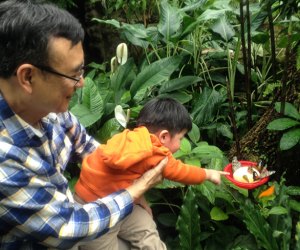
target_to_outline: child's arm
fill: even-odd
[[[221,176],[224,175],[228,175],[231,173],[227,172],[221,171],[210,169],[204,169],[206,173],[206,180],[208,180],[215,184],[219,185],[221,182]]]

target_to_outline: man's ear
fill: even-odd
[[[158,135],[158,137],[161,143],[163,144],[169,142],[171,138],[171,135],[168,130],[161,130]]]
[[[20,87],[24,90],[30,94],[32,93],[32,80],[35,69],[33,65],[29,64],[23,64],[19,66],[16,72],[16,74],[18,81]]]

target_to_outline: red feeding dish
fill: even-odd
[[[229,175],[225,175],[226,178],[230,181],[237,186],[241,188],[248,189],[253,189],[260,186],[264,184],[269,180],[269,176],[266,177],[252,183],[245,183],[238,181],[233,178],[232,165],[232,163],[229,163],[229,164],[225,166],[224,171],[228,172],[231,174]],[[246,161],[239,161],[243,167],[250,166],[257,166],[257,164],[256,162]]]

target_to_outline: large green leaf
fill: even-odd
[[[299,213],[300,213],[300,202],[292,199],[291,200],[290,198],[289,203],[290,208]],[[300,238],[299,239],[300,241]]]
[[[117,120],[116,118],[112,118],[108,120],[107,120],[103,125],[96,133],[94,136],[100,143],[106,143],[108,139],[109,139],[114,135],[122,131],[123,129],[123,128]]]
[[[216,90],[208,88],[204,88],[203,92],[199,96],[198,98],[193,105],[193,110],[192,108],[191,114],[194,119],[194,122],[200,127],[209,123],[212,122],[216,114],[216,113],[220,106],[222,104],[226,97],[225,93],[216,91]]]
[[[184,39],[189,35],[197,28],[198,28],[201,21],[192,17],[188,16],[185,15],[183,18],[181,27],[182,28],[178,29],[177,33],[172,36],[171,39],[172,42],[175,43]]]
[[[192,154],[193,153],[200,156],[202,159],[202,157],[219,158],[223,158],[223,152],[217,147],[212,145],[208,145],[202,144],[192,150]]]
[[[299,143],[300,141],[300,128],[296,128],[298,129],[293,129],[288,131],[284,133],[280,140],[280,149],[283,150],[287,150],[293,147]]]
[[[199,185],[195,186],[196,189],[200,191],[200,193],[208,199],[211,204],[214,204],[216,196],[215,197],[216,189],[216,185],[211,182],[207,181]]]
[[[187,92],[181,91],[173,91],[175,92],[170,92],[163,94],[158,95],[161,97],[170,97],[174,99],[183,104],[188,102],[192,100],[192,94],[188,94]]]
[[[127,39],[129,41],[133,44],[140,47],[147,48],[149,44],[148,40],[150,40],[149,37],[147,30],[143,24],[132,24],[122,23],[114,19],[106,20],[96,18],[91,19],[100,23],[103,23],[111,25],[120,30]]]
[[[143,48],[147,48],[151,39],[149,36],[148,28],[147,30],[144,25],[140,24],[125,24],[123,27],[123,33],[127,40],[134,45],[139,46]],[[153,29],[151,29],[151,32],[153,32]]]
[[[218,34],[224,41],[228,42],[235,34],[235,32],[232,26],[227,20],[225,16],[223,16],[215,22],[211,28],[213,31],[214,32]]]
[[[161,213],[156,217],[157,221],[163,225],[168,227],[172,227],[174,228],[176,226],[177,216],[176,214],[172,213]]]
[[[267,129],[272,130],[278,130],[280,131],[288,129],[295,126],[300,125],[300,122],[297,121],[289,118],[279,118],[274,120],[268,124]]]
[[[259,208],[254,206],[252,202],[248,199],[244,202],[240,202],[241,209],[242,213],[242,217],[248,229],[256,239],[258,243],[259,249],[278,250],[279,250],[279,248],[274,237],[273,236],[273,231],[269,224],[260,212]]]
[[[224,16],[226,12],[226,9],[217,10],[213,9],[208,9],[206,10],[200,15],[199,20],[203,22],[204,21],[210,21],[215,19],[216,20],[217,20]]]
[[[294,105],[290,103],[286,102],[285,105],[284,111],[284,115],[288,116],[292,118],[295,118],[296,120],[300,120],[300,114]],[[275,104],[275,108],[278,113],[279,113],[281,108],[281,104],[280,102],[276,102]]]
[[[200,137],[200,130],[198,126],[194,123],[192,125],[192,129],[188,134],[188,135],[192,142],[197,143],[199,141]]]
[[[288,210],[284,207],[280,206],[274,206],[276,207],[272,207],[268,212],[268,215],[272,215],[271,214],[275,215],[288,214]]]
[[[93,124],[101,118],[104,112],[104,108],[103,101],[94,82],[89,78],[85,78],[85,84],[83,89],[82,98],[82,103],[78,104],[77,104],[71,108],[71,111],[79,120],[85,127],[91,126]]]
[[[199,0],[195,1],[187,1],[184,3],[188,4],[181,9],[182,12],[195,11],[197,9],[202,7],[206,4],[207,0]]]
[[[114,73],[111,78],[111,86],[115,96],[115,102],[116,104],[120,104],[121,99],[122,95],[126,92],[125,86],[131,79],[133,81],[131,72],[132,72],[134,65],[133,59],[131,57],[124,65],[120,65]]]
[[[130,91],[133,98],[139,90],[158,85],[162,83],[164,81],[168,80],[170,76],[178,67],[182,59],[180,56],[173,56],[175,57],[170,57],[159,60],[143,68],[143,70],[139,73],[134,81],[131,86]]]
[[[168,1],[164,0],[161,2],[160,9],[160,20],[158,26],[158,31],[162,34],[166,41],[169,41],[171,36],[177,32],[177,31],[180,27],[182,21],[182,17],[179,10],[169,4]]]
[[[186,195],[184,198],[183,204],[181,208],[177,223],[177,229],[179,233],[180,250],[189,250],[194,249],[201,250],[202,248],[200,244],[200,217],[198,211],[198,206],[195,200],[195,194],[192,188],[193,187],[189,187]]]
[[[300,196],[300,186],[288,186],[287,189],[287,194],[291,196]]]
[[[170,80],[171,81],[164,82],[159,90],[159,92],[160,94],[170,92],[177,90],[184,89],[187,87],[192,85],[202,80],[202,78],[195,76],[183,76],[183,77]]]
[[[223,135],[225,137],[229,138],[231,141],[233,138],[233,133],[231,131],[231,127],[227,124],[217,123],[217,127],[216,127],[219,134]]]

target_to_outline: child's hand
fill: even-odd
[[[229,172],[221,171],[210,169],[205,169],[206,173],[206,180],[208,180],[215,184],[219,185],[221,182],[221,176],[223,175],[227,175],[231,174]]]

